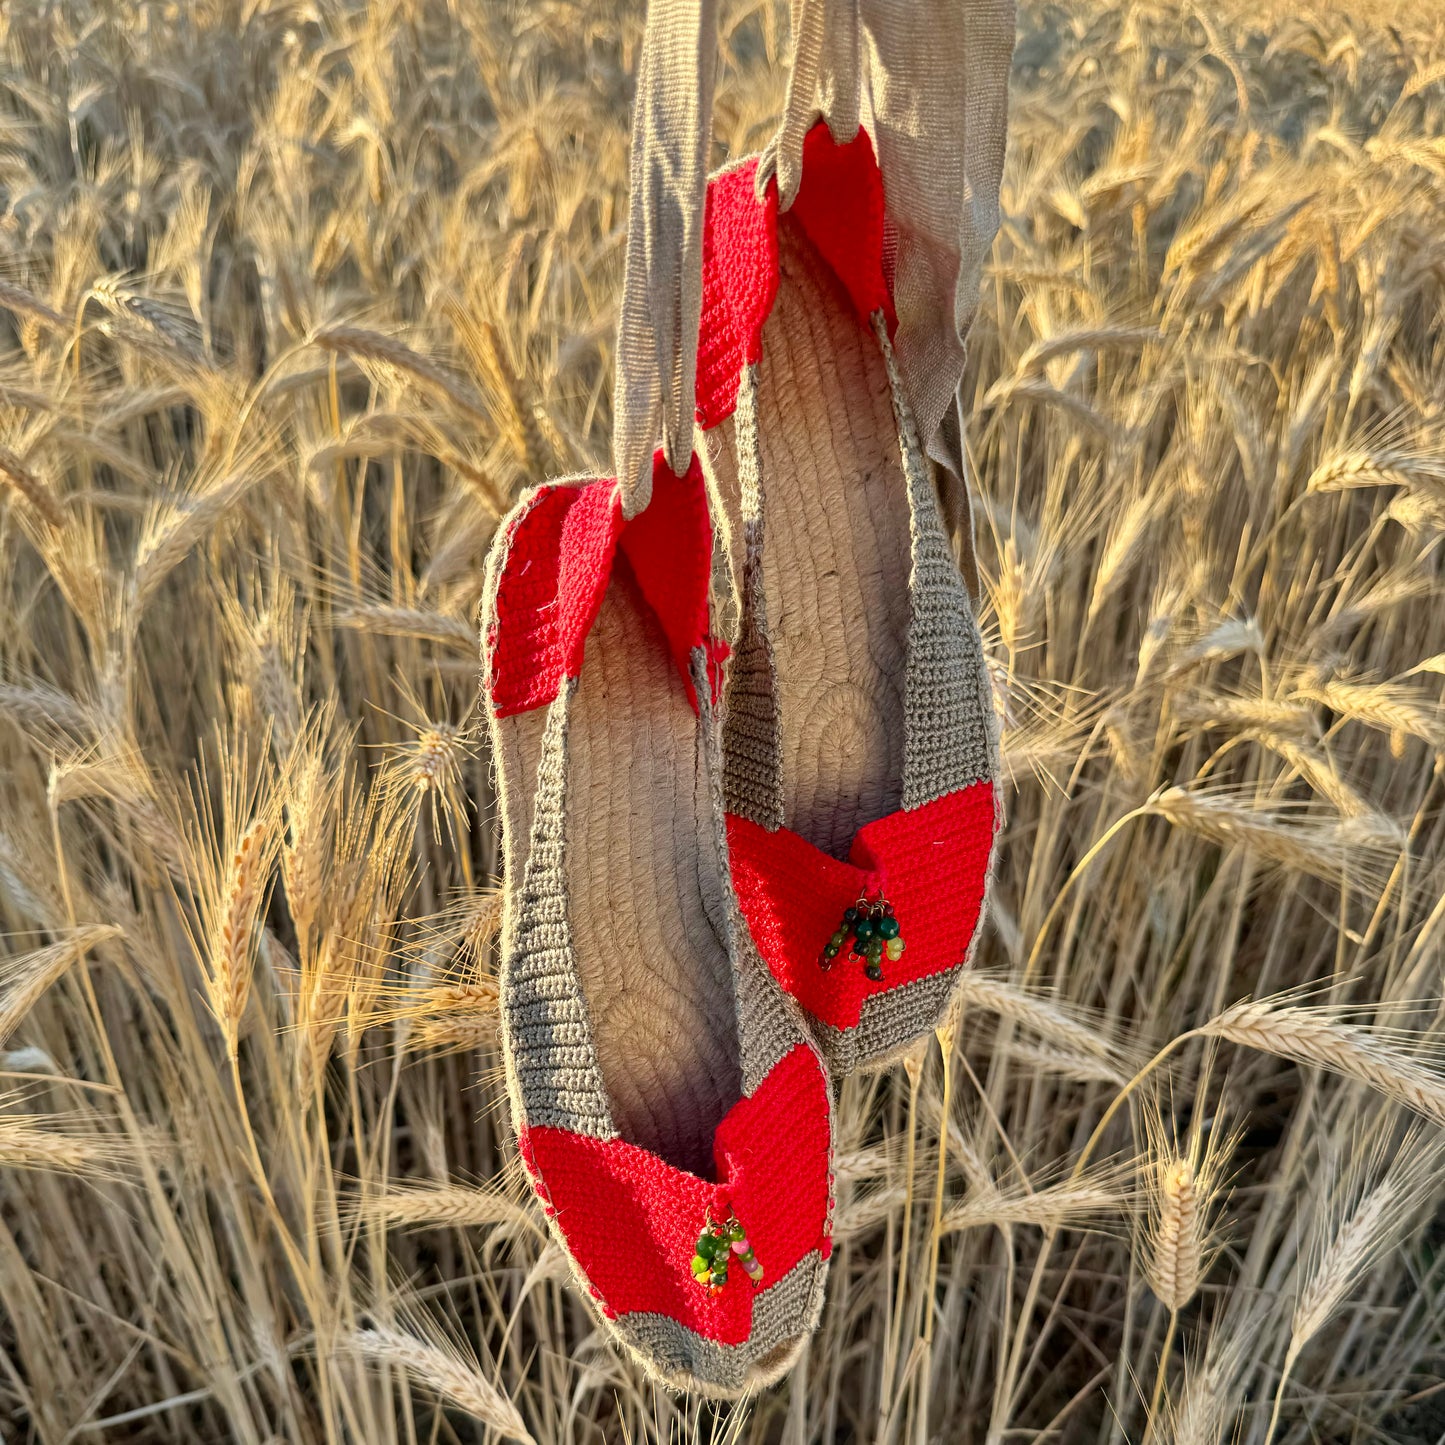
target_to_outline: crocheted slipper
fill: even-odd
[[[507,518],[489,559],[485,597],[483,686],[499,768],[507,884],[500,998],[508,1086],[522,1156],[579,1282],[614,1335],[664,1383],[716,1395],[737,1395],[785,1372],[818,1318],[831,1239],[831,1106],[824,1068],[795,1008],[778,988],[746,936],[728,875],[713,706],[719,654],[707,631],[712,538],[700,468],[676,479],[659,459],[650,506],[625,523],[614,481],[552,485],[532,494]],[[536,768],[529,802],[526,769]]]
[[[841,1072],[897,1056],[943,1017],[978,932],[996,826],[997,741],[989,678],[970,598],[949,545],[891,351],[893,312],[885,270],[885,212],[881,181],[866,132],[841,147],[820,124],[805,142],[801,189],[791,210],[779,216],[773,180],[757,195],[755,160],[715,177],[707,198],[697,417],[710,435],[704,459],[739,592],[741,617],[724,706],[725,797],[733,877],[752,935],[775,976],[807,1009],[830,1067]]]

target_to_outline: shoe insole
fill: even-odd
[[[762,579],[779,700],[785,826],[835,857],[846,858],[858,828],[901,807],[904,732],[903,703],[909,622],[910,516],[887,372],[876,337],[857,316],[846,292],[793,218],[784,213],[778,223],[780,281],[774,306],[764,328],[756,390],[763,505]],[[708,439],[708,468],[723,512],[735,578],[743,575],[735,416]]]
[[[717,1125],[741,1093],[734,987],[720,913],[722,886],[708,777],[703,770],[697,719],[658,622],[644,601],[621,554],[588,642],[568,726],[568,876],[573,944],[615,1125],[623,1138],[707,1179],[713,1173],[713,1138]]]

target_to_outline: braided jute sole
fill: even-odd
[[[680,1263],[649,1258],[649,1239],[627,1232],[634,1192],[646,1212],[678,1182],[664,1209],[683,1217],[722,1163],[719,1127],[799,1048],[812,1058],[825,1141],[812,1191],[826,1201],[831,1122],[821,1072],[801,1026],[743,936],[728,876],[722,826],[720,768],[705,649],[694,648],[690,676],[702,715],[695,714],[662,628],[620,552],[585,643],[585,664],[544,703],[502,715],[489,704],[503,834],[502,1033],[509,1098],[526,1160],[580,1291],[611,1336],[655,1378],[672,1387],[728,1398],[766,1385],[787,1371],[818,1319],[826,1273],[826,1247],[807,1250],[753,1296],[747,1338],[725,1342],[662,1310],[619,1307],[598,1288],[597,1235],[576,1213],[590,1145],[637,1157],[639,1168],[603,1180],[597,1198],[640,1272],[672,1270],[681,1292],[702,1291]],[[559,499],[555,486],[524,499],[498,535],[484,588],[483,638],[495,638],[503,579],[523,588],[533,557],[511,566],[513,539]],[[540,614],[563,605],[556,595],[536,602]],[[690,1239],[704,1221],[698,1206]]]

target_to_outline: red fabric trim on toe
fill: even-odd
[[[763,328],[773,306],[779,279],[776,182],[770,181],[760,202],[755,194],[755,158],[715,177],[708,185],[704,222],[702,300],[696,376],[696,419],[707,430],[733,414],[742,368],[761,359]],[[885,201],[881,177],[869,135],[861,129],[850,143],[836,144],[826,124],[818,122],[805,137],[801,186],[792,208],[806,234],[849,293],[861,324],[867,326],[873,313],[882,307],[891,332],[897,324],[884,264]]]
[[[647,602],[658,617],[694,705],[690,668],[692,650],[706,645],[711,665],[726,657],[726,645],[708,637],[708,604],[713,546],[703,475],[696,456],[684,477],[675,477],[660,451],[655,454],[653,499],[631,523],[623,520],[619,492],[613,479],[548,488],[512,522],[488,640],[491,659],[491,705],[499,718],[546,705],[556,697],[563,679],[580,675],[586,643],[607,589],[619,541]]]
[[[733,884],[754,941],[780,985],[813,1015],[834,1028],[857,1027],[865,999],[962,963],[979,919],[995,827],[994,789],[984,780],[912,810],[897,812],[864,826],[856,836],[848,862],[839,862],[788,829],[769,831],[748,820],[729,814],[727,827]],[[862,890],[872,897],[881,886],[893,905],[906,946],[901,959],[884,962],[882,982],[868,981],[861,965],[840,954],[828,971],[819,966],[820,952]]]
[[[690,1263],[710,1210],[713,1221],[726,1221],[730,1208],[741,1221],[764,1272],[763,1289],[778,1282],[812,1250],[830,1251],[829,1091],[814,1053],[798,1044],[778,1062],[752,1095],[741,1099],[721,1121],[715,1136],[716,1183],[670,1166],[653,1153],[620,1140],[602,1141],[551,1127],[526,1128],[520,1135],[521,1150],[538,1192],[605,1313],[611,1318],[635,1312],[660,1313],[721,1344],[741,1344],[750,1336],[754,1289],[741,1268],[730,1270],[728,1282],[715,1297],[691,1277]]]

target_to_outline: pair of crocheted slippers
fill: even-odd
[[[831,1243],[832,1077],[897,1056],[941,1020],[978,929],[996,825],[996,740],[990,686],[969,595],[953,559],[893,360],[882,187],[867,134],[841,147],[819,126],[806,143],[801,193],[780,216],[773,182],[758,190],[755,159],[719,175],[708,188],[696,407],[706,450],[680,478],[657,456],[651,502],[627,521],[613,480],[558,481],[531,492],[504,522],[489,558],[484,608],[484,689],[499,777],[506,878],[501,998],[507,1078],[521,1152],[562,1249],[606,1324],[655,1376],[674,1386],[733,1396],[785,1372],[818,1319]],[[740,614],[731,655],[713,628],[714,514],[720,519]]]

